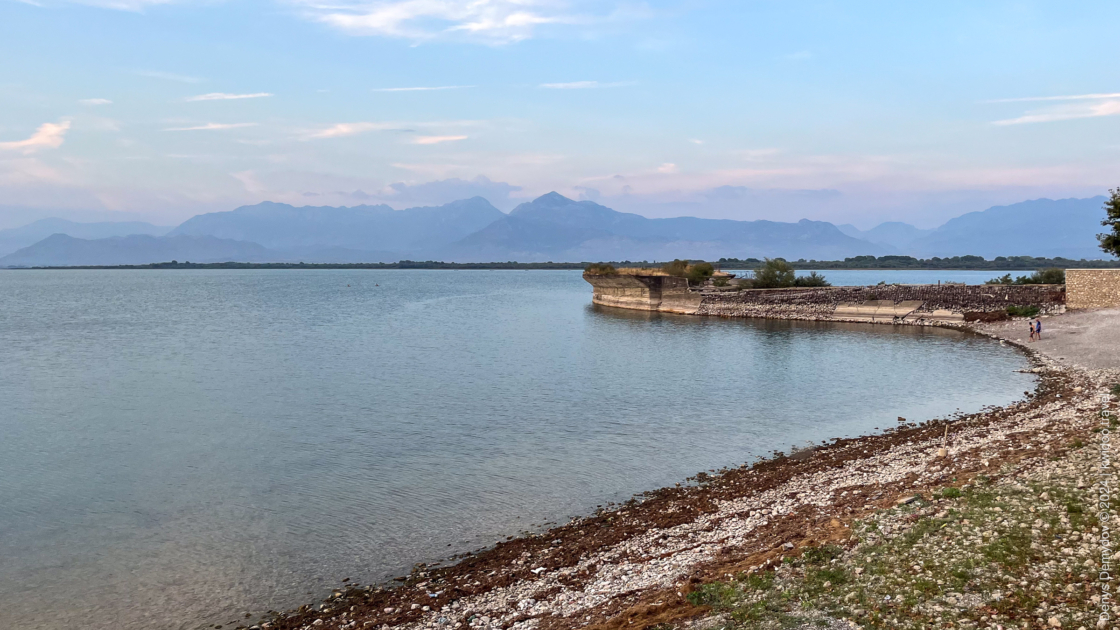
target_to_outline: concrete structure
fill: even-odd
[[[593,302],[602,305],[641,310],[688,314],[695,314],[702,300],[702,296],[697,292],[689,291],[687,279],[668,276],[639,276],[622,274],[606,275],[594,275],[585,273],[584,278],[594,286]]]
[[[601,305],[649,311],[733,317],[910,324],[939,324],[964,322],[972,314],[1005,312],[1008,306],[1035,306],[1044,314],[1056,314],[1065,310],[1065,288],[1059,285],[900,285],[857,287],[825,287],[706,292],[690,289],[684,279],[666,276],[593,275],[584,273],[584,278],[594,287],[593,302]]]
[[[1120,306],[1120,269],[1067,269],[1066,274],[1067,298],[1067,308],[1074,309],[1116,308]]]

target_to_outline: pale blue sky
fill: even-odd
[[[1114,37],[1120,3],[966,2],[957,3],[494,0],[267,1],[0,0],[0,207],[0,227],[44,215],[137,218],[171,225],[191,215],[269,199],[304,205],[351,205],[381,201],[399,208],[481,194],[503,209],[550,190],[651,216],[691,215],[748,219],[796,220],[805,217],[869,226],[890,218],[929,227],[962,212],[1030,198],[1096,195],[1120,183],[1120,75]]]

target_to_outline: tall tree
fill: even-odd
[[[1097,235],[1101,249],[1114,256],[1120,257],[1120,188],[1110,190],[1110,197],[1103,206],[1108,216],[1101,222],[1102,226],[1109,227],[1111,231]]]

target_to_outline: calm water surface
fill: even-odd
[[[414,562],[435,560],[650,489],[792,445],[891,426],[898,415],[917,420],[1012,401],[1034,385],[1019,354],[986,339],[944,330],[672,317],[596,308],[578,271],[25,271],[0,274],[0,628],[195,628],[310,602],[346,576],[363,583],[401,574]]]

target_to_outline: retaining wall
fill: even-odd
[[[1110,308],[1120,307],[1120,269],[1067,269],[1066,274],[1067,298],[1067,307],[1073,309]]]
[[[683,279],[664,276],[600,276],[585,274],[584,278],[594,287],[593,302],[602,305],[651,311],[730,317],[925,324],[962,322],[966,313],[1004,312],[1008,306],[1035,306],[1044,314],[1057,314],[1065,309],[1065,290],[1061,285],[894,285],[860,287],[830,287],[701,292],[689,289]]]

